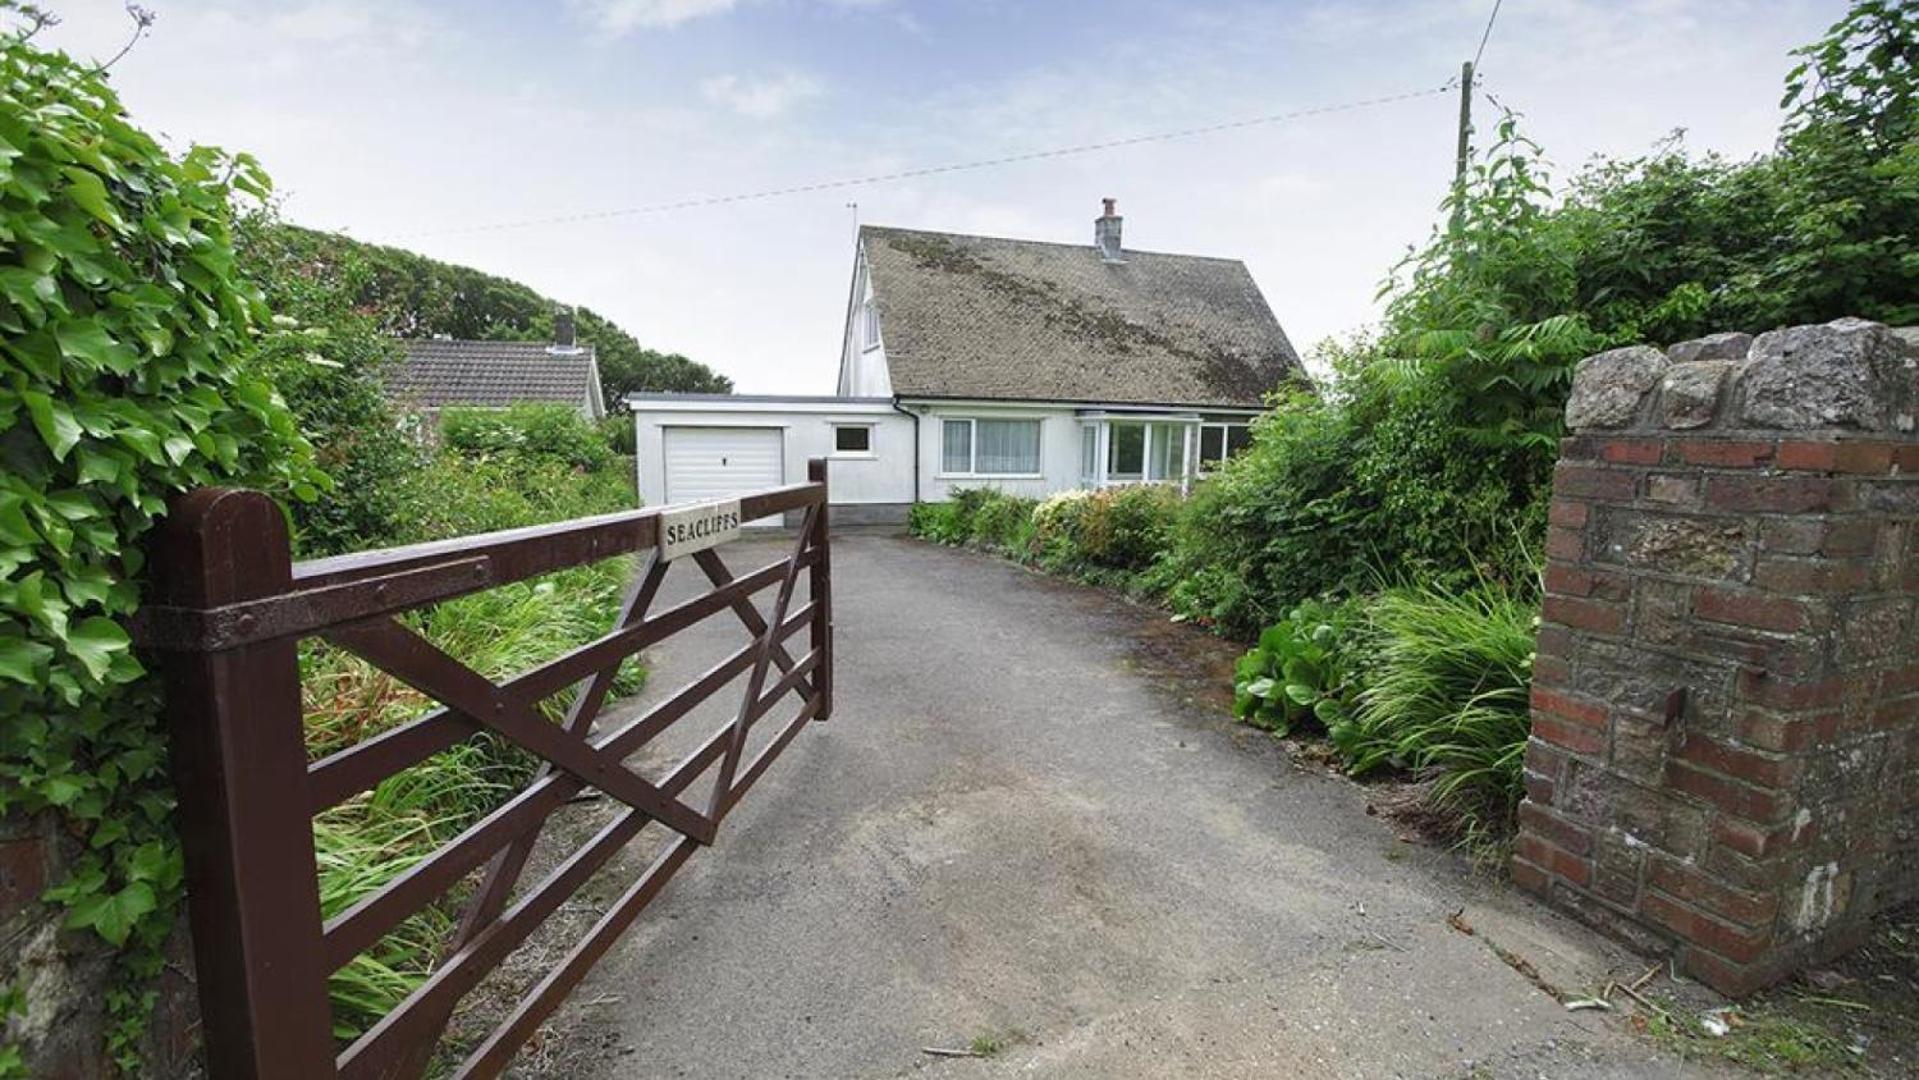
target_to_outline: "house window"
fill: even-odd
[[[1141,423],[1112,423],[1110,427],[1107,468],[1108,482],[1136,482],[1145,478],[1145,450],[1147,424]]]
[[[946,419],[942,429],[942,472],[946,474],[992,476],[1027,476],[1040,474],[1040,422],[1036,420]]]
[[[1082,485],[1091,486],[1097,480],[1098,462],[1098,450],[1099,428],[1094,423],[1081,426],[1080,475]]]
[[[1210,423],[1201,426],[1198,464],[1200,471],[1205,472],[1249,446],[1251,442],[1250,428],[1247,424],[1235,423]]]
[[[872,426],[863,424],[842,424],[834,426],[834,453],[846,455],[872,455]]]
[[[1151,448],[1148,457],[1147,480],[1154,482],[1178,481],[1183,479],[1185,472],[1186,448],[1186,426],[1182,424],[1159,423],[1151,425]]]
[[[869,298],[862,304],[860,316],[861,338],[863,350],[873,350],[881,345],[879,321],[875,300]]]

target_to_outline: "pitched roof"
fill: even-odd
[[[1305,380],[1302,364],[1242,261],[1127,250],[1121,263],[1104,262],[1096,247],[868,226],[859,235],[880,315],[881,337],[894,393],[903,396],[1152,404],[1256,406],[1285,379]]]
[[[595,419],[605,414],[597,364],[592,346],[580,346],[576,351],[560,352],[545,342],[479,341],[437,339],[404,339],[405,356],[389,373],[386,390],[393,399],[421,409],[454,406],[498,407],[527,402],[554,402],[584,409]]]

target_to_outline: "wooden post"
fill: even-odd
[[[1472,61],[1465,61],[1462,66],[1456,153],[1455,198],[1464,190],[1470,150],[1471,116],[1474,65]]]
[[[286,637],[217,651],[174,649],[163,654],[168,720],[208,1070],[213,1078],[334,1076],[334,1054],[307,784],[296,642]],[[175,503],[158,537],[150,574],[158,604],[202,612],[286,592],[291,584],[291,548],[283,514],[268,496],[252,491],[201,489]],[[241,631],[253,616],[241,614]]]
[[[820,505],[815,519],[813,545],[818,550],[818,560],[810,569],[809,590],[814,607],[811,630],[812,647],[821,652],[821,662],[814,676],[821,705],[815,719],[822,722],[831,716],[833,701],[833,630],[831,610],[830,528],[829,521],[830,488],[828,480],[828,459],[812,458],[808,466],[808,480],[822,486]]]

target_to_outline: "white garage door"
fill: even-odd
[[[663,430],[663,462],[667,502],[678,503],[733,497],[783,485],[783,429],[730,427],[668,427]]]

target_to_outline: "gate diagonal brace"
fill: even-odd
[[[546,721],[531,708],[502,694],[498,686],[390,617],[360,622],[328,631],[327,638],[450,708],[474,725],[492,730],[588,784],[649,815],[703,845],[711,845],[716,831],[716,821],[661,792],[657,787],[626,768],[621,760],[594,748],[585,737],[573,735]]]

